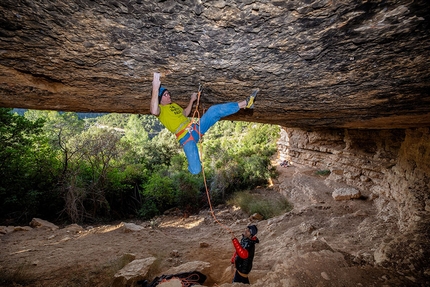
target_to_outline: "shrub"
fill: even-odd
[[[174,176],[174,183],[177,191],[176,193],[175,200],[177,207],[185,211],[190,212],[195,212],[199,210],[200,189],[202,185],[202,180],[200,176],[193,175],[186,171],[182,171]]]
[[[264,219],[268,219],[282,214],[291,210],[292,206],[291,205],[286,198],[278,196],[269,197],[261,194],[256,194],[244,191],[245,192],[238,192],[234,194],[233,198],[228,201],[229,204],[232,204],[240,207],[243,211],[249,215],[256,213],[263,215]]]
[[[152,175],[147,182],[142,185],[143,190],[142,192],[143,200],[143,204],[139,212],[140,216],[145,217],[143,218],[148,219],[158,214],[160,214],[166,210],[174,206],[175,200],[175,187],[173,181],[170,177],[164,176],[159,172],[152,174]]]
[[[326,176],[330,175],[331,171],[329,170],[319,170],[315,172],[317,176],[318,175],[322,176]]]

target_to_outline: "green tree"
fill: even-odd
[[[79,119],[76,113],[60,113],[56,111],[46,111],[28,110],[25,114],[25,118],[32,120],[43,120],[44,122],[43,130],[50,142],[51,147],[57,152],[57,156],[62,164],[61,173],[63,177],[67,174],[69,167],[69,163],[76,155],[77,150],[71,146],[70,141],[75,135],[81,133],[84,129],[84,121]],[[60,185],[64,179],[59,178]]]
[[[176,188],[175,201],[177,207],[182,210],[188,214],[191,214],[198,211],[200,207],[201,192],[203,185],[202,177],[200,176],[190,174],[187,170],[182,170],[176,173],[173,177],[173,182]]]
[[[51,211],[51,216],[60,214],[73,222],[91,221],[138,214],[146,218],[159,214],[169,208],[178,207],[187,212],[192,212],[203,203],[202,196],[205,191],[202,175],[190,175],[187,169],[188,164],[181,147],[171,133],[161,125],[156,117],[150,116],[119,114],[108,114],[98,118],[80,120],[76,113],[65,113],[49,111],[27,111],[24,117],[10,119],[13,115],[7,110],[1,132],[3,146],[0,152],[2,178],[0,182],[0,199],[3,199],[0,214],[14,211],[21,216]],[[270,164],[270,158],[276,150],[276,140],[279,134],[279,127],[254,123],[223,121],[216,124],[204,137],[202,147],[204,169],[214,203],[222,202],[234,192],[264,184],[273,173]],[[7,135],[12,135],[15,142],[8,140]]]
[[[175,136],[166,129],[164,129],[156,136],[151,140],[145,148],[145,163],[148,169],[156,170],[160,168],[166,167],[171,165],[171,160],[179,153],[183,153],[183,152],[179,144],[176,140]]]
[[[152,175],[147,182],[143,184],[143,189],[142,193],[143,197],[143,203],[142,207],[140,211],[140,215],[144,218],[150,218],[156,215],[160,214],[166,210],[174,206],[176,189],[172,178],[165,176],[160,172],[157,172],[152,174]]]
[[[119,144],[122,135],[112,130],[93,127],[77,135],[70,142],[70,144],[76,152],[77,156],[72,159],[65,181],[66,185],[61,188],[65,198],[65,206],[64,210],[71,220],[75,222],[79,222],[85,219],[93,220],[100,216],[109,217],[110,213],[110,205],[105,195],[110,192],[109,187],[113,185],[109,181],[109,174],[110,170],[115,168],[116,162],[117,164],[124,153]]]
[[[49,203],[42,207],[44,200],[50,198],[50,204],[58,199],[49,192],[54,180],[54,171],[51,169],[56,165],[47,141],[42,135],[43,120],[39,119],[31,121],[22,116],[10,113],[12,109],[0,108],[0,217],[5,218],[9,218],[14,220],[28,222],[29,217],[39,214],[45,214],[45,212],[53,211]]]
[[[144,158],[145,154],[146,147],[148,146],[149,138],[148,133],[145,129],[142,122],[141,118],[137,115],[131,115],[125,128],[125,135],[122,140],[128,143],[130,150],[132,158],[138,159]]]
[[[236,191],[255,187],[266,183],[269,178],[275,174],[271,167],[270,158],[276,151],[276,141],[279,135],[279,126],[252,123],[221,121],[216,124],[205,136],[203,147],[203,158],[206,168],[213,198],[215,202],[223,202],[231,194]]]

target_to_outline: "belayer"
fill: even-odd
[[[256,236],[258,230],[256,225],[249,225],[245,230],[240,241],[232,235],[232,241],[235,251],[231,259],[231,265],[235,268],[235,272],[234,277],[232,283],[236,282],[241,283],[250,284],[248,276],[252,268],[255,251],[255,244],[259,243],[259,240]]]
[[[199,123],[193,123],[188,117],[190,114],[194,103],[197,99],[197,93],[193,93],[186,108],[184,109],[172,101],[170,92],[165,87],[161,86],[160,74],[154,72],[152,86],[152,94],[150,108],[151,114],[157,116],[162,124],[171,132],[175,134],[177,139],[182,146],[188,161],[188,170],[193,174],[198,174],[201,170],[201,164],[197,144],[199,140],[206,132],[206,131],[222,118],[234,114],[243,108],[252,109],[258,89],[253,92],[247,99],[240,102],[231,102],[219,104],[211,106],[201,118]]]

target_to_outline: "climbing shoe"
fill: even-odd
[[[254,102],[257,94],[259,90],[260,89],[255,89],[257,90],[254,90],[252,94],[246,99],[246,108],[249,109],[253,109],[254,105]]]

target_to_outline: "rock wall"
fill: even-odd
[[[374,200],[374,204],[380,218],[387,222],[396,222],[400,232],[387,238],[375,253],[375,262],[382,264],[392,264],[402,267],[416,269],[420,269],[430,276],[429,262],[430,248],[430,189],[430,137],[429,128],[398,130],[352,130],[340,129],[307,131],[296,129],[284,128],[281,133],[281,138],[278,143],[279,154],[280,160],[287,159],[293,164],[312,166],[319,170],[330,170],[330,175],[326,178],[327,183],[343,183],[359,189],[365,198]]]
[[[321,1],[298,0],[280,1],[238,0],[220,1],[146,0],[63,0],[49,1],[1,0],[0,8],[0,106],[5,107],[91,112],[116,112],[149,114],[152,72],[162,72],[162,84],[169,88],[175,101],[182,105],[188,105],[190,93],[197,92],[200,82],[203,86],[202,110],[216,103],[243,100],[255,88],[260,88],[257,108],[252,112],[243,111],[234,115],[231,119],[277,124],[291,127],[312,128],[384,129],[430,127],[430,72],[430,42],[429,23],[430,7],[427,0]]]

